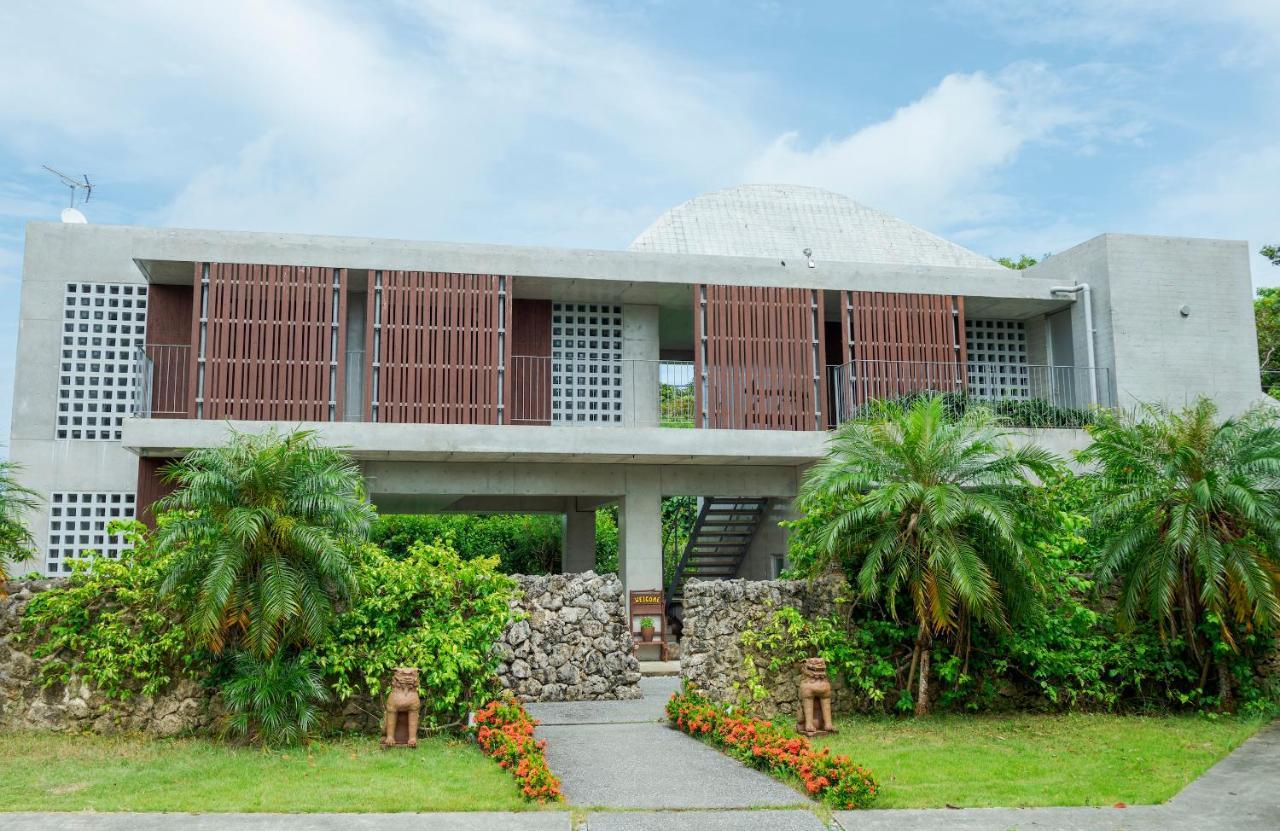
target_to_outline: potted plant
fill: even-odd
[[[640,622],[640,631],[641,637],[644,642],[649,642],[653,640],[654,632],[655,628],[653,619],[649,617],[643,617]]]

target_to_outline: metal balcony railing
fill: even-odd
[[[555,401],[563,406],[583,400],[598,417],[582,424],[692,428],[813,430],[833,427],[865,413],[872,402],[899,399],[925,392],[955,393],[954,406],[980,401],[1022,426],[1079,427],[1090,422],[1094,409],[1114,407],[1111,377],[1107,368],[989,363],[862,361],[825,368],[825,377],[809,379],[792,367],[710,367],[698,374],[693,361],[623,360],[592,367],[594,381],[578,382],[551,357],[512,356],[505,365],[504,423],[515,425],[556,425]],[[184,345],[150,345],[136,349],[132,415],[150,418],[192,418],[191,348]],[[344,421],[365,421],[365,351],[351,349],[345,353]]]
[[[980,402],[1026,427],[1081,427],[1090,422],[1093,410],[1114,408],[1111,379],[1108,368],[1088,367],[986,363],[870,361],[859,360],[847,364],[829,367],[828,396],[834,425],[856,418],[873,402],[900,399],[926,392],[954,394],[966,402]]]
[[[191,395],[189,382],[191,369],[191,351],[189,346],[149,344],[134,350],[134,378],[132,402],[132,416],[151,418],[190,418]]]

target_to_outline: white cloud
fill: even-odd
[[[1277,60],[1276,42],[1280,39],[1280,4],[1274,0],[1109,0],[944,0],[941,7],[960,17],[979,15],[995,28],[1018,40],[1042,43],[1070,42],[1093,48],[1136,47],[1158,42],[1175,47],[1176,51],[1197,56],[1211,55],[1213,60],[1229,65],[1255,66]],[[1142,57],[1165,58],[1165,50],[1157,50]]]
[[[1251,262],[1255,286],[1280,284],[1280,270],[1256,253],[1265,244],[1280,244],[1280,201],[1275,184],[1280,181],[1280,141],[1270,140],[1251,146],[1238,141],[1224,142],[1199,155],[1157,171],[1151,178],[1151,202],[1146,224],[1157,233],[1248,240],[1252,256]]]
[[[1066,126],[1086,124],[1093,118],[1064,103],[1060,79],[1042,65],[1018,63],[993,76],[981,73],[947,75],[938,85],[885,120],[857,130],[846,136],[824,140],[811,147],[803,147],[798,133],[785,133],[747,167],[748,177],[751,181],[786,182],[822,186],[930,227],[978,222],[1009,214],[1016,203],[1000,191],[998,173],[1012,164],[1026,144],[1047,139]]]
[[[634,45],[593,12],[575,5],[466,3],[406,0],[375,18],[359,6],[298,0],[188,4],[137,0],[118,4],[27,5],[0,12],[0,105],[9,126],[0,143],[29,161],[47,153],[124,182],[147,182],[174,195],[138,217],[151,223],[432,237],[522,239],[575,227],[576,216],[545,214],[550,205],[601,201],[593,244],[622,245],[636,229],[604,224],[611,212],[622,218],[643,182],[653,192],[676,188],[683,198],[690,183],[716,183],[741,165],[761,140],[745,110],[757,79],[725,73],[656,49]]]

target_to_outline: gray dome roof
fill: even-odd
[[[1002,268],[989,258],[945,240],[907,222],[865,206],[845,196],[817,188],[793,185],[745,185],[700,195],[667,211],[631,243],[628,250],[655,252],[800,259],[804,248],[812,248],[814,259],[904,265],[951,266]]]

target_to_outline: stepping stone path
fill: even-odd
[[[789,806],[811,808],[813,804],[793,789],[764,774],[744,766],[724,754],[666,726],[663,707],[679,686],[678,677],[650,677],[640,680],[644,698],[630,701],[561,702],[525,705],[532,716],[542,722],[536,736],[547,741],[547,759],[552,770],[561,778],[567,802],[576,807],[678,809],[745,808]]]

